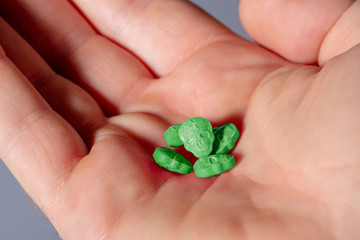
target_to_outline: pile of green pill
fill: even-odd
[[[200,117],[192,117],[181,124],[177,124],[168,128],[164,135],[165,140],[168,146],[173,147],[177,147],[184,146],[186,150],[194,154],[198,159],[192,167],[191,162],[186,159],[182,155],[171,149],[166,147],[159,147],[155,149],[153,156],[157,164],[171,171],[183,174],[190,174],[193,168],[197,177],[204,178],[211,177],[222,173],[234,167],[236,163],[234,156],[227,154],[234,146],[240,135],[238,130],[235,125],[230,123],[217,127],[213,128],[211,124],[207,119]]]

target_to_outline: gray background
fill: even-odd
[[[8,170],[1,160],[0,162],[0,240],[58,240],[60,239],[56,231],[45,217],[41,213],[32,202]],[[238,4],[239,0],[226,0],[222,1],[218,0],[191,0],[196,4],[197,4],[237,33],[248,38],[238,19]]]

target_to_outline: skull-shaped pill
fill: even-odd
[[[194,164],[193,168],[197,177],[205,178],[210,177],[221,174],[222,173],[232,168],[237,164],[233,155],[221,154],[219,155],[211,155],[201,158]]]
[[[183,174],[189,174],[192,170],[193,167],[191,163],[181,155],[179,154],[175,151],[171,149],[164,147],[159,147],[157,148],[156,148],[153,154],[156,163],[162,167],[163,167],[171,171]]]
[[[212,154],[225,154],[229,152],[234,146],[240,135],[239,131],[238,130],[234,124],[230,123],[217,127],[215,127],[213,131],[215,137]]]
[[[164,133],[164,137],[166,142],[168,146],[174,147],[178,147],[183,145],[183,143],[179,137],[178,131],[181,125],[182,124],[177,124],[168,128],[166,132]]]
[[[184,144],[186,150],[193,153],[197,158],[200,158],[208,155],[212,152],[214,139],[215,139],[212,129],[212,125],[207,119],[200,117],[194,117],[185,121],[181,126],[178,131],[180,139]]]

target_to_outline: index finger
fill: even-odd
[[[100,1],[82,0],[72,0],[101,33],[109,37],[134,53],[144,61],[157,75],[162,76],[172,71],[174,67],[189,57],[200,48],[217,41],[237,36],[224,26],[194,5],[187,1],[169,0],[145,0],[124,1],[104,0]]]

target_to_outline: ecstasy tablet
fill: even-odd
[[[240,135],[239,131],[238,130],[234,124],[230,123],[217,127],[215,127],[213,131],[215,137],[212,154],[225,154],[229,152],[232,148],[234,148],[235,144],[238,139]]]
[[[183,145],[183,143],[180,138],[179,135],[178,131],[181,125],[182,124],[177,124],[168,128],[166,132],[164,133],[164,137],[167,145],[171,147],[178,147]]]
[[[163,167],[171,171],[183,174],[188,174],[192,171],[193,167],[191,163],[180,154],[173,150],[165,147],[159,147],[157,148],[156,148],[153,154],[156,163],[162,167]]]
[[[184,144],[186,150],[193,153],[197,158],[200,158],[208,155],[212,152],[214,139],[215,139],[211,123],[207,119],[200,117],[194,117],[185,121],[180,127],[178,131],[180,139]]]
[[[233,155],[221,154],[223,155],[211,155],[201,158],[197,160],[193,167],[195,172],[195,176],[202,178],[206,178],[221,174],[222,173],[232,168],[237,164]]]

